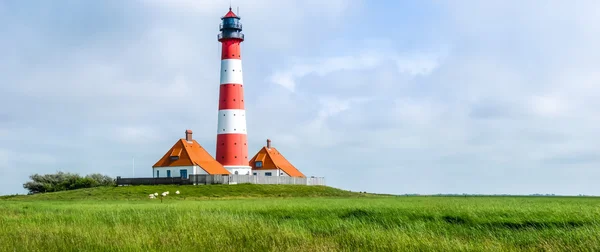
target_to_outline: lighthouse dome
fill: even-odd
[[[225,16],[222,17],[222,19],[229,18],[235,18],[239,19],[239,17],[232,11],[231,7],[230,7],[228,12],[227,12]]]

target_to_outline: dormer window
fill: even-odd
[[[170,160],[173,161],[178,160],[181,154],[182,150],[182,148],[174,148],[172,152],[170,154]]]
[[[262,161],[256,161],[255,163],[255,167],[260,168],[261,168],[263,164]]]

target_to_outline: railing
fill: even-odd
[[[190,184],[190,180],[186,178],[177,177],[163,178],[125,178],[117,177],[116,182],[117,186],[124,185],[154,185],[177,184],[182,185],[186,184]]]
[[[218,39],[219,41],[225,38],[235,38],[239,39],[244,40],[244,34],[242,33],[237,32],[234,32],[230,33],[225,33],[228,35],[223,35],[223,33],[219,33],[218,35]]]
[[[244,183],[257,184],[285,184],[308,185],[325,185],[325,178],[321,177],[296,177],[274,176],[235,175],[189,175],[189,178],[125,178],[117,177],[116,183],[118,186],[129,185],[158,185],[171,184],[184,185],[189,184],[198,185],[221,184],[240,184]]]
[[[242,30],[242,24],[240,23],[232,23],[224,24],[222,22],[219,26],[220,31],[221,30],[225,28],[239,29]]]
[[[261,184],[289,184],[312,185],[325,185],[325,179],[321,177],[298,177],[276,176],[264,176],[242,175],[228,175],[229,184],[238,184],[242,183]]]

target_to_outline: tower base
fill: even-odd
[[[224,166],[224,168],[228,170],[231,174],[236,175],[252,175],[252,170],[250,166]]]

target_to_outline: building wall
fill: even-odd
[[[266,173],[271,173],[271,176],[278,176],[278,172],[279,172],[279,176],[285,177],[289,177],[289,175],[284,172],[284,171],[276,169],[266,169],[264,170],[254,170],[252,171],[253,175],[258,176],[266,176]]]
[[[238,174],[239,175],[251,175],[252,173],[251,167],[249,166],[224,166],[230,173],[235,175],[237,173],[235,173],[237,170]]]
[[[181,175],[180,171],[184,169],[188,169],[187,170],[188,175],[195,174],[207,174],[205,171],[198,166],[174,166],[172,167],[159,167],[153,168],[153,177],[157,177],[157,171],[159,171],[159,177],[162,178],[166,178],[167,176],[167,170],[171,170],[171,177],[180,177]]]

